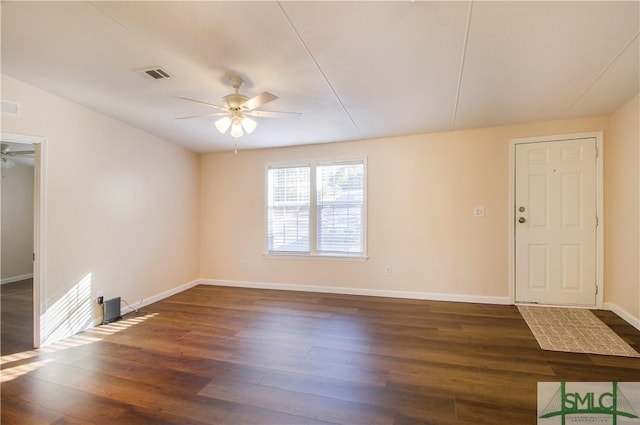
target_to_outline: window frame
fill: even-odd
[[[367,156],[360,157],[334,158],[317,159],[301,161],[265,163],[264,180],[264,257],[279,259],[308,259],[354,261],[365,261],[369,258],[367,253],[368,243],[367,235],[368,231],[368,171]],[[333,252],[329,254],[318,253],[318,222],[317,213],[318,209],[317,192],[317,166],[359,164],[363,164],[363,195],[362,224],[362,253],[352,254],[341,254]],[[298,167],[310,167],[310,180],[309,231],[309,252],[281,252],[269,250],[269,170],[281,168],[295,168]]]

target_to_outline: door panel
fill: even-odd
[[[595,306],[596,296],[596,138],[586,138],[553,142],[525,143],[515,145],[516,164],[515,227],[516,302],[526,302],[546,304]]]
[[[539,290],[545,291],[548,290],[549,284],[548,278],[549,276],[548,263],[549,265],[548,256],[548,245],[529,245],[529,280],[528,285],[530,290],[534,291]]]
[[[582,174],[578,173],[569,173],[562,175],[562,206],[562,228],[575,227],[582,227],[582,213],[583,207],[581,194],[583,193],[582,182]]]
[[[528,195],[529,223],[529,227],[545,228],[547,227],[548,197],[548,179],[546,175],[529,175],[528,178],[529,181],[528,186],[529,197]]]

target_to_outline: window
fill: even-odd
[[[364,215],[364,163],[334,164],[319,164],[316,168],[317,224],[317,254],[339,254],[364,255],[363,237],[364,233],[363,219]]]
[[[303,254],[315,256],[342,256],[365,257],[365,240],[366,194],[365,190],[366,174],[365,159],[346,161],[314,162],[309,164],[290,166],[271,166],[267,168],[267,252],[273,254]]]
[[[273,168],[268,170],[268,251],[273,252],[289,252],[294,253],[309,252],[310,194],[310,167]]]

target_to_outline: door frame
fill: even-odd
[[[604,235],[603,182],[603,131],[531,137],[509,139],[509,186],[508,209],[508,251],[509,259],[508,263],[509,295],[512,304],[515,304],[516,281],[515,276],[516,271],[515,260],[515,212],[516,208],[515,201],[515,179],[516,175],[515,164],[515,145],[529,143],[554,142],[590,138],[595,138],[597,151],[596,164],[596,212],[598,219],[598,224],[596,230],[596,279],[597,291],[595,308],[602,309],[604,302]]]
[[[46,238],[47,232],[46,219],[47,215],[46,178],[46,138],[42,137],[2,132],[0,138],[4,142],[33,145],[35,149],[34,172],[34,251],[33,278],[33,333],[34,339],[33,344],[35,348],[40,348],[42,342],[41,338],[42,334],[41,330],[45,324],[41,319],[42,312],[46,312],[46,292],[47,276],[46,271],[47,261]]]

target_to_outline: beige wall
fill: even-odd
[[[623,106],[610,117],[609,130],[605,138],[604,173],[605,217],[605,302],[612,304],[614,311],[619,310],[619,314],[627,314],[636,320],[636,326],[640,328],[640,174],[640,113],[638,95]]]
[[[34,178],[34,168],[27,165],[17,164],[12,168],[2,170],[1,197],[1,274],[2,282],[12,282],[33,274],[33,234]]]
[[[75,332],[101,319],[101,311],[95,302],[95,292],[102,289],[106,298],[121,296],[132,304],[172,289],[198,278],[199,164],[197,155],[161,139],[9,77],[2,75],[2,98],[21,103],[21,116],[2,118],[2,132],[46,136],[47,249],[46,290],[42,315],[45,325],[42,339],[54,340]]]
[[[106,297],[121,296],[132,303],[172,290],[199,277],[227,281],[322,286],[330,290],[347,288],[386,291],[502,302],[508,301],[511,290],[508,284],[508,151],[510,138],[605,130],[605,192],[606,235],[605,302],[618,305],[634,317],[640,317],[638,287],[640,251],[638,244],[640,182],[637,123],[638,97],[611,117],[601,117],[322,145],[197,156],[158,138],[16,80],[2,76],[2,98],[22,103],[22,116],[2,118],[2,131],[47,137],[47,283],[43,315],[47,325],[44,334],[55,340],[101,319],[94,302],[95,291],[103,290]],[[368,158],[368,261],[299,260],[264,258],[264,171],[266,163],[362,156]],[[485,206],[484,218],[472,218],[473,206]],[[631,185],[632,212],[626,212],[627,201],[626,185]],[[612,223],[619,220],[629,224],[635,232],[635,245],[628,227]],[[393,268],[391,277],[384,274],[386,264]],[[241,260],[247,261],[247,269],[240,268]],[[613,254],[628,251],[623,258]]]
[[[510,295],[508,280],[508,196],[509,140],[513,138],[605,130],[607,125],[606,116],[587,119],[547,122],[512,126],[323,145],[206,155],[202,156],[201,205],[201,277],[230,281],[290,284],[386,291],[417,292],[430,297],[454,295],[446,298],[508,302]],[[265,233],[264,215],[265,163],[320,158],[368,157],[368,262],[272,259],[263,257]],[[473,218],[473,206],[485,206],[485,218]],[[384,268],[387,264],[392,267],[392,276],[385,276]],[[241,260],[247,260],[247,269],[240,267]]]

